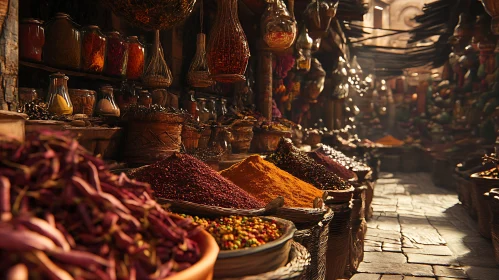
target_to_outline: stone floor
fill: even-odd
[[[357,273],[350,279],[357,280],[389,280],[464,279],[499,280],[499,266],[495,263],[491,241],[483,238],[477,231],[476,222],[472,220],[459,202],[455,192],[436,187],[432,183],[430,176],[426,173],[399,173],[395,174],[383,173],[375,187],[375,197],[373,202],[374,216],[368,223],[368,229],[365,241],[365,253],[364,260],[360,265]]]

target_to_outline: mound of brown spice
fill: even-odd
[[[327,170],[327,168],[317,163],[303,152],[302,152],[292,144],[291,140],[283,138],[279,143],[278,147],[275,152],[269,155],[266,160],[273,163],[278,167],[288,172],[298,178],[313,185],[318,188],[324,190],[345,190],[350,188],[351,186],[341,178]]]
[[[189,155],[185,154],[176,153],[168,158],[151,165],[136,169],[130,173],[131,177],[143,182],[151,184],[156,197],[167,199],[185,201],[201,204],[228,208],[247,209],[254,209],[264,207],[263,203],[219,174],[204,163],[197,159]]]
[[[264,160],[258,155],[252,155],[241,162],[232,166],[228,169],[221,171],[221,175],[233,182],[237,185],[265,203],[269,203],[278,196],[284,197],[285,206],[292,207],[302,207],[309,208],[313,207],[313,200],[318,197],[322,197],[322,191],[316,188],[310,184],[299,179],[285,171],[277,167],[272,163]]]

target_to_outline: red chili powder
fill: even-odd
[[[154,191],[155,196],[166,199],[186,201],[201,204],[228,208],[247,209],[254,209],[264,207],[263,203],[233,183],[226,179],[201,161],[189,155],[176,153],[164,160],[148,166],[137,169],[130,174],[131,177],[137,180],[151,184]]]

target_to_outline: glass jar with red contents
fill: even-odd
[[[23,59],[40,62],[42,59],[42,52],[43,46],[45,42],[45,35],[43,26],[41,21],[34,19],[22,19],[19,25],[19,55],[21,59]]]
[[[62,13],[57,13],[54,18],[45,24],[45,43],[43,49],[43,61],[51,66],[63,68],[76,69],[80,70],[81,64],[81,33],[79,29],[79,25],[72,21],[71,17],[69,15]]]
[[[106,51],[106,62],[104,71],[106,75],[121,77],[125,76],[127,68],[128,54],[128,44],[118,31],[114,31],[106,34],[107,38]]]
[[[96,73],[100,73],[104,70],[104,65],[106,49],[106,38],[98,26],[91,25],[83,28],[82,31],[82,70],[88,72]]]
[[[139,41],[137,36],[131,36],[127,38],[128,48],[128,59],[126,77],[130,80],[138,80],[142,75],[144,70],[145,56],[145,48],[143,44]]]

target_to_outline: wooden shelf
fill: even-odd
[[[52,73],[59,72],[63,73],[69,76],[78,77],[82,77],[93,80],[98,80],[110,82],[115,83],[119,83],[124,79],[120,78],[110,77],[102,75],[96,74],[92,74],[78,71],[62,69],[52,67],[39,63],[24,61],[20,60],[19,63],[22,66],[30,68],[37,69]]]

